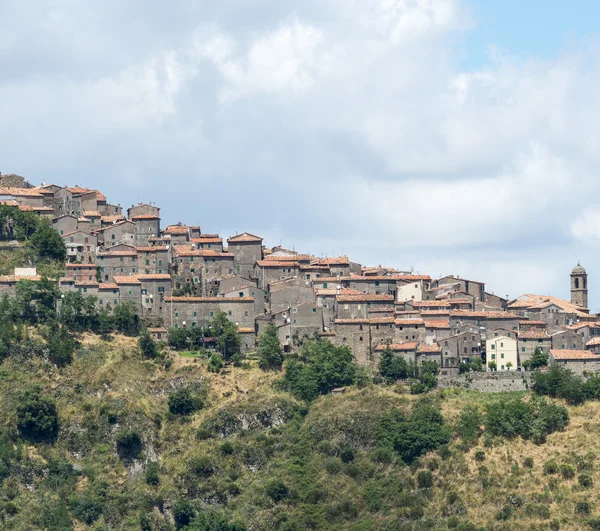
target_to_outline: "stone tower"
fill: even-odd
[[[588,295],[587,274],[585,269],[578,263],[576,267],[572,271],[570,276],[571,278],[571,302],[584,308],[588,308]]]

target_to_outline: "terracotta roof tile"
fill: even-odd
[[[145,214],[147,215],[139,215],[133,216],[132,215],[131,220],[135,221],[138,220],[153,220],[160,219],[160,216]]]
[[[138,280],[142,281],[163,280],[171,280],[171,276],[168,274],[136,274],[135,276]]]
[[[586,346],[596,346],[600,345],[600,337],[595,337],[586,343]]]
[[[427,345],[423,343],[420,343],[418,347],[418,352],[427,353],[438,353],[442,351],[441,347],[436,343],[431,344],[433,345]]]
[[[7,275],[3,275],[5,276],[0,276],[0,283],[15,283],[21,280],[40,281],[42,277],[38,275],[34,276],[25,276]]]
[[[289,267],[298,268],[300,263],[293,261],[289,261],[267,260],[260,260],[255,263],[260,267],[266,268]]]
[[[417,349],[420,343],[416,342],[404,342],[406,343],[384,345],[386,344],[379,345],[374,349],[377,351],[385,351],[388,347],[393,351],[412,351]]]
[[[366,324],[394,324],[395,320],[394,317],[386,317],[384,318],[379,318],[357,319],[337,319],[333,322],[336,324],[343,325]]]
[[[284,262],[282,261],[302,262],[300,261],[309,262],[315,259],[311,255],[303,254],[285,255],[281,255],[275,254],[277,255],[270,255],[265,257],[264,261],[279,261]]]
[[[100,212],[96,211],[83,211],[82,214],[85,217],[97,217],[101,218],[101,216]]]
[[[226,303],[249,302],[254,302],[254,297],[233,297],[229,298],[223,297],[165,297],[165,302],[209,302]]]
[[[355,294],[347,295],[343,295],[341,294],[337,296],[337,300],[339,303],[356,302],[391,302],[395,299],[393,295],[381,295],[365,294],[353,295]]]
[[[255,332],[254,328],[248,327],[241,327],[237,329],[239,333],[242,334],[246,333],[247,334],[254,334]]]
[[[231,253],[225,252],[218,252],[214,250],[206,249],[192,249],[189,245],[183,246],[181,245],[177,246],[177,245],[172,248],[175,255],[182,257],[190,257],[194,256],[216,258],[232,258],[235,256]]]
[[[18,197],[44,197],[37,188],[23,188],[9,187],[5,187],[0,189],[0,194],[5,195],[12,195]]]
[[[222,238],[217,236],[210,235],[204,235],[197,238],[193,238],[192,237],[191,242],[197,244],[204,244],[206,243],[211,244],[215,243],[216,244],[222,244],[223,242]]]
[[[141,284],[141,283],[137,278],[136,276],[113,276],[114,280],[116,284]]]
[[[427,320],[429,321],[425,321],[425,327],[428,329],[450,329],[450,326],[449,321],[439,320]]]
[[[537,330],[527,330],[525,331],[520,331],[517,333],[520,340],[525,339],[544,339],[549,340],[552,338],[543,331]]]
[[[580,350],[558,349],[550,349],[550,354],[554,359],[559,361],[566,360],[600,360],[600,356],[596,355],[592,352],[587,350]]]
[[[261,242],[264,240],[258,236],[245,232],[244,233],[228,238],[227,243],[236,243],[243,242],[241,243],[250,242]]]
[[[115,283],[102,283],[100,284],[99,285],[99,290],[111,290],[118,289],[118,285]]]
[[[163,328],[148,328],[148,332],[153,333],[166,333],[167,331],[167,329]]]
[[[419,318],[402,318],[400,319],[396,319],[395,322],[396,326],[421,326],[425,324],[423,320]]]

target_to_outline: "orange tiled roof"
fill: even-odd
[[[255,332],[254,328],[248,327],[241,327],[237,329],[240,334],[249,333],[254,334]]]
[[[547,326],[547,324],[545,321],[537,320],[523,320],[519,322],[520,327],[521,326]]]
[[[160,219],[160,216],[154,215],[144,214],[146,215],[139,215],[133,216],[132,215],[131,220],[151,220]]]
[[[141,284],[140,280],[138,280],[137,276],[113,276],[114,280],[116,284]]]
[[[303,254],[295,254],[293,255],[269,255],[264,258],[265,261],[310,261],[315,259],[311,255]]]
[[[432,320],[428,321],[425,321],[425,327],[429,329],[450,329],[450,326],[449,321],[439,320]]]
[[[44,197],[37,188],[23,188],[9,187],[5,187],[0,189],[0,194],[9,195],[13,195],[19,197]]]
[[[0,276],[0,283],[15,283],[21,280],[40,281],[42,277],[38,275],[34,276],[25,276],[7,275],[3,275],[5,276]]]
[[[96,281],[83,280],[79,281],[76,281],[75,284],[77,286],[89,286],[96,287],[100,284]]]
[[[193,257],[191,256],[210,257],[215,258],[220,257],[231,258],[234,256],[232,253],[224,252],[218,252],[213,250],[207,249],[193,249],[188,245],[180,245],[178,246],[173,246],[173,250],[177,256],[182,257]]]
[[[82,214],[85,217],[100,217],[101,219],[101,215],[100,212],[96,211],[83,211]]]
[[[536,309],[540,309],[552,303],[568,313],[573,313],[581,317],[589,318],[589,313],[584,312],[582,308],[565,300],[550,296],[544,296],[532,294],[525,294],[507,304],[509,309],[525,309],[529,308]]]
[[[19,205],[17,201],[15,200],[0,200],[0,205],[15,207],[18,207]],[[2,189],[0,189],[0,193],[2,193]]]
[[[384,318],[378,318],[356,319],[336,319],[333,323],[341,325],[364,324],[394,324],[395,320],[394,317],[386,317]]]
[[[452,305],[447,301],[441,301],[438,300],[434,301],[406,301],[411,305],[416,308],[448,308]]]
[[[550,349],[550,354],[554,359],[559,361],[566,360],[566,361],[571,360],[575,361],[580,360],[600,360],[600,356],[596,355],[592,352],[587,350],[580,350],[558,349]]]
[[[99,290],[108,289],[112,289],[110,290],[118,289],[118,285],[115,283],[103,283],[99,284]]]
[[[192,238],[191,241],[192,243],[199,244],[209,243],[222,244],[223,241],[221,237],[212,235],[203,235],[201,236],[196,238]]]
[[[347,256],[340,256],[342,257],[321,258],[317,260],[319,264],[330,265],[349,265],[350,262]]]
[[[171,280],[171,276],[168,274],[136,274],[135,276],[138,280],[142,281],[159,280]]]
[[[392,307],[387,307],[379,308],[381,307],[378,307],[374,308],[369,308],[368,311],[370,313],[392,313],[396,310]]]
[[[564,328],[571,330],[579,330],[579,329],[588,327],[592,328],[596,328],[600,326],[600,323],[596,322],[581,322],[571,325],[565,325]]]
[[[228,238],[227,243],[234,243],[243,242],[241,243],[250,242],[261,242],[264,240],[258,236],[245,232],[244,233]]]
[[[109,257],[116,256],[114,257],[121,256],[137,256],[137,252],[133,251],[103,251],[97,253],[97,256]]]
[[[120,214],[115,215],[101,216],[101,221],[104,223],[112,223],[115,221],[120,221],[125,220],[124,216]]]
[[[337,301],[341,303],[354,302],[389,302],[394,300],[394,295],[388,295],[360,294],[357,295],[353,294],[341,294],[337,296]]]
[[[600,337],[595,337],[586,343],[586,346],[595,346],[600,345]]]
[[[425,324],[423,320],[419,318],[403,318],[399,319],[396,319],[394,323],[398,326],[416,326],[423,325]]]
[[[451,312],[447,309],[439,308],[441,309],[433,310],[421,310],[420,312],[423,317],[440,316],[449,316]]]
[[[433,345],[427,345],[423,343],[420,343],[418,347],[418,351],[420,352],[427,353],[436,353],[441,352],[441,347],[436,343],[431,344]]]
[[[165,333],[168,331],[164,328],[148,328],[148,332],[153,333]]]
[[[408,342],[397,344],[388,344],[390,345],[382,344],[378,345],[375,350],[378,351],[385,351],[388,347],[393,351],[410,351],[418,349],[419,343],[415,342],[410,341],[412,342]]]
[[[300,263],[293,261],[289,261],[267,260],[260,260],[255,263],[260,267],[269,268],[269,267],[273,268],[280,267],[291,267],[298,268]]]
[[[530,330],[526,331],[518,331],[518,339],[545,339],[550,340],[551,338],[544,331],[534,330]]]
[[[165,302],[211,302],[226,303],[249,302],[254,302],[254,297],[233,297],[229,298],[223,297],[165,297]]]

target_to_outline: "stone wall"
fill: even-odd
[[[0,174],[0,187],[30,188],[34,187],[30,183],[26,181],[24,177],[14,174],[6,174],[4,175]]]
[[[489,393],[495,393],[511,391],[526,391],[531,388],[531,372],[524,372],[511,371],[507,372],[473,372],[455,376],[438,376],[438,387],[443,388],[453,388],[457,387]]]

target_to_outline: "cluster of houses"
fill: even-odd
[[[571,273],[571,301],[529,293],[510,301],[486,291],[485,283],[450,275],[438,279],[384,267],[365,267],[345,257],[319,257],[279,247],[267,248],[261,237],[246,232],[230,236],[225,242],[218,234],[204,234],[199,226],[173,225],[161,227],[160,209],[154,203],[133,205],[124,213],[120,205],[108,204],[106,196],[97,190],[44,184],[35,188],[13,176],[0,176],[0,203],[47,217],[67,245],[67,263],[63,278],[57,279],[60,289],[97,297],[97,305],[106,309],[125,302],[135,303],[141,315],[156,325],[150,330],[161,340],[169,327],[205,327],[216,313],[222,311],[239,327],[245,349],[252,350],[265,325],[274,324],[278,329],[281,342],[288,351],[308,336],[318,335],[351,348],[358,363],[376,367],[381,353],[387,347],[410,362],[436,361],[444,374],[458,371],[460,364],[478,359],[499,371],[519,370],[538,348],[549,355],[551,362],[568,364],[576,372],[600,370],[600,319],[588,310],[587,272],[578,264]],[[0,278],[0,293],[13,293],[17,282],[24,278],[36,280],[35,276],[10,275]]]

